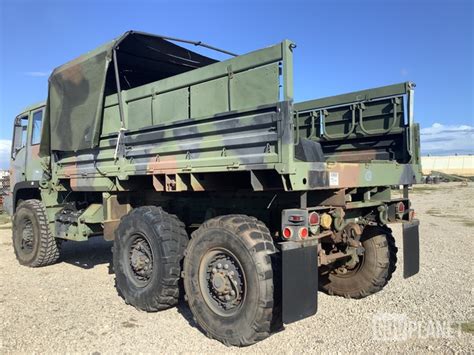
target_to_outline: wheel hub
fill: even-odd
[[[153,258],[150,245],[146,239],[142,236],[138,236],[131,245],[129,261],[133,276],[136,280],[142,283],[148,283],[151,277],[153,269]]]
[[[24,226],[22,231],[21,248],[22,249],[26,252],[31,252],[33,248],[34,239],[34,235],[32,223],[28,218],[24,223]]]
[[[204,298],[207,304],[217,313],[225,315],[230,315],[237,311],[243,302],[245,291],[245,276],[239,262],[230,252],[222,250],[215,250],[207,253],[201,264],[200,273],[200,280]]]

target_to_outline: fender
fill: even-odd
[[[16,183],[13,189],[12,202],[12,215],[16,209],[17,205],[17,196],[19,192],[26,190],[37,190],[39,193],[39,181],[24,181]]]

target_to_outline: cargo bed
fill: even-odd
[[[63,138],[60,143],[61,149],[56,149],[57,178],[71,180],[72,189],[79,190],[90,185],[92,178],[104,192],[116,186],[115,178],[126,181],[132,176],[153,176],[154,186],[159,191],[196,191],[225,188],[226,182],[221,183],[220,173],[226,173],[227,178],[234,173],[245,178],[254,190],[278,189],[297,190],[346,187],[409,184],[416,182],[420,177],[417,135],[418,126],[413,123],[412,110],[413,84],[405,83],[293,104],[292,53],[295,46],[288,40],[280,44],[221,62],[208,63],[202,67],[124,90],[106,96],[97,119],[76,128],[83,129],[91,144],[91,148],[78,149]],[[100,126],[99,135],[90,133],[96,126]],[[68,135],[55,132],[53,124],[52,135],[64,137]],[[114,91],[112,87],[105,86],[104,93]],[[125,74],[121,81],[128,82]],[[75,142],[81,148],[84,144]]]

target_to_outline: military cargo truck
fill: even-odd
[[[413,118],[414,84],[409,82],[298,103],[293,102],[293,56],[296,46],[289,40],[240,56],[201,43],[132,31],[54,70],[50,77],[47,101],[28,107],[15,118],[11,162],[11,190],[6,200],[13,218],[13,245],[19,263],[34,268],[51,264],[59,259],[63,241],[85,241],[97,235],[113,241],[113,265],[118,293],[128,304],[145,311],[158,311],[176,305],[182,295],[205,334],[228,345],[245,346],[263,339],[286,324],[316,314],[318,289],[332,295],[360,299],[384,289],[397,267],[397,248],[388,223],[403,223],[404,277],[410,277],[419,271],[419,246],[418,223],[408,197],[408,186],[420,181],[419,129]],[[231,57],[220,62],[187,49],[190,44],[220,51]],[[393,185],[404,185],[403,197],[393,198],[390,191]]]

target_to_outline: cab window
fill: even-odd
[[[31,144],[33,145],[38,144],[40,143],[41,135],[42,122],[43,114],[43,110],[41,110],[34,113],[33,112],[32,123],[32,133]]]

